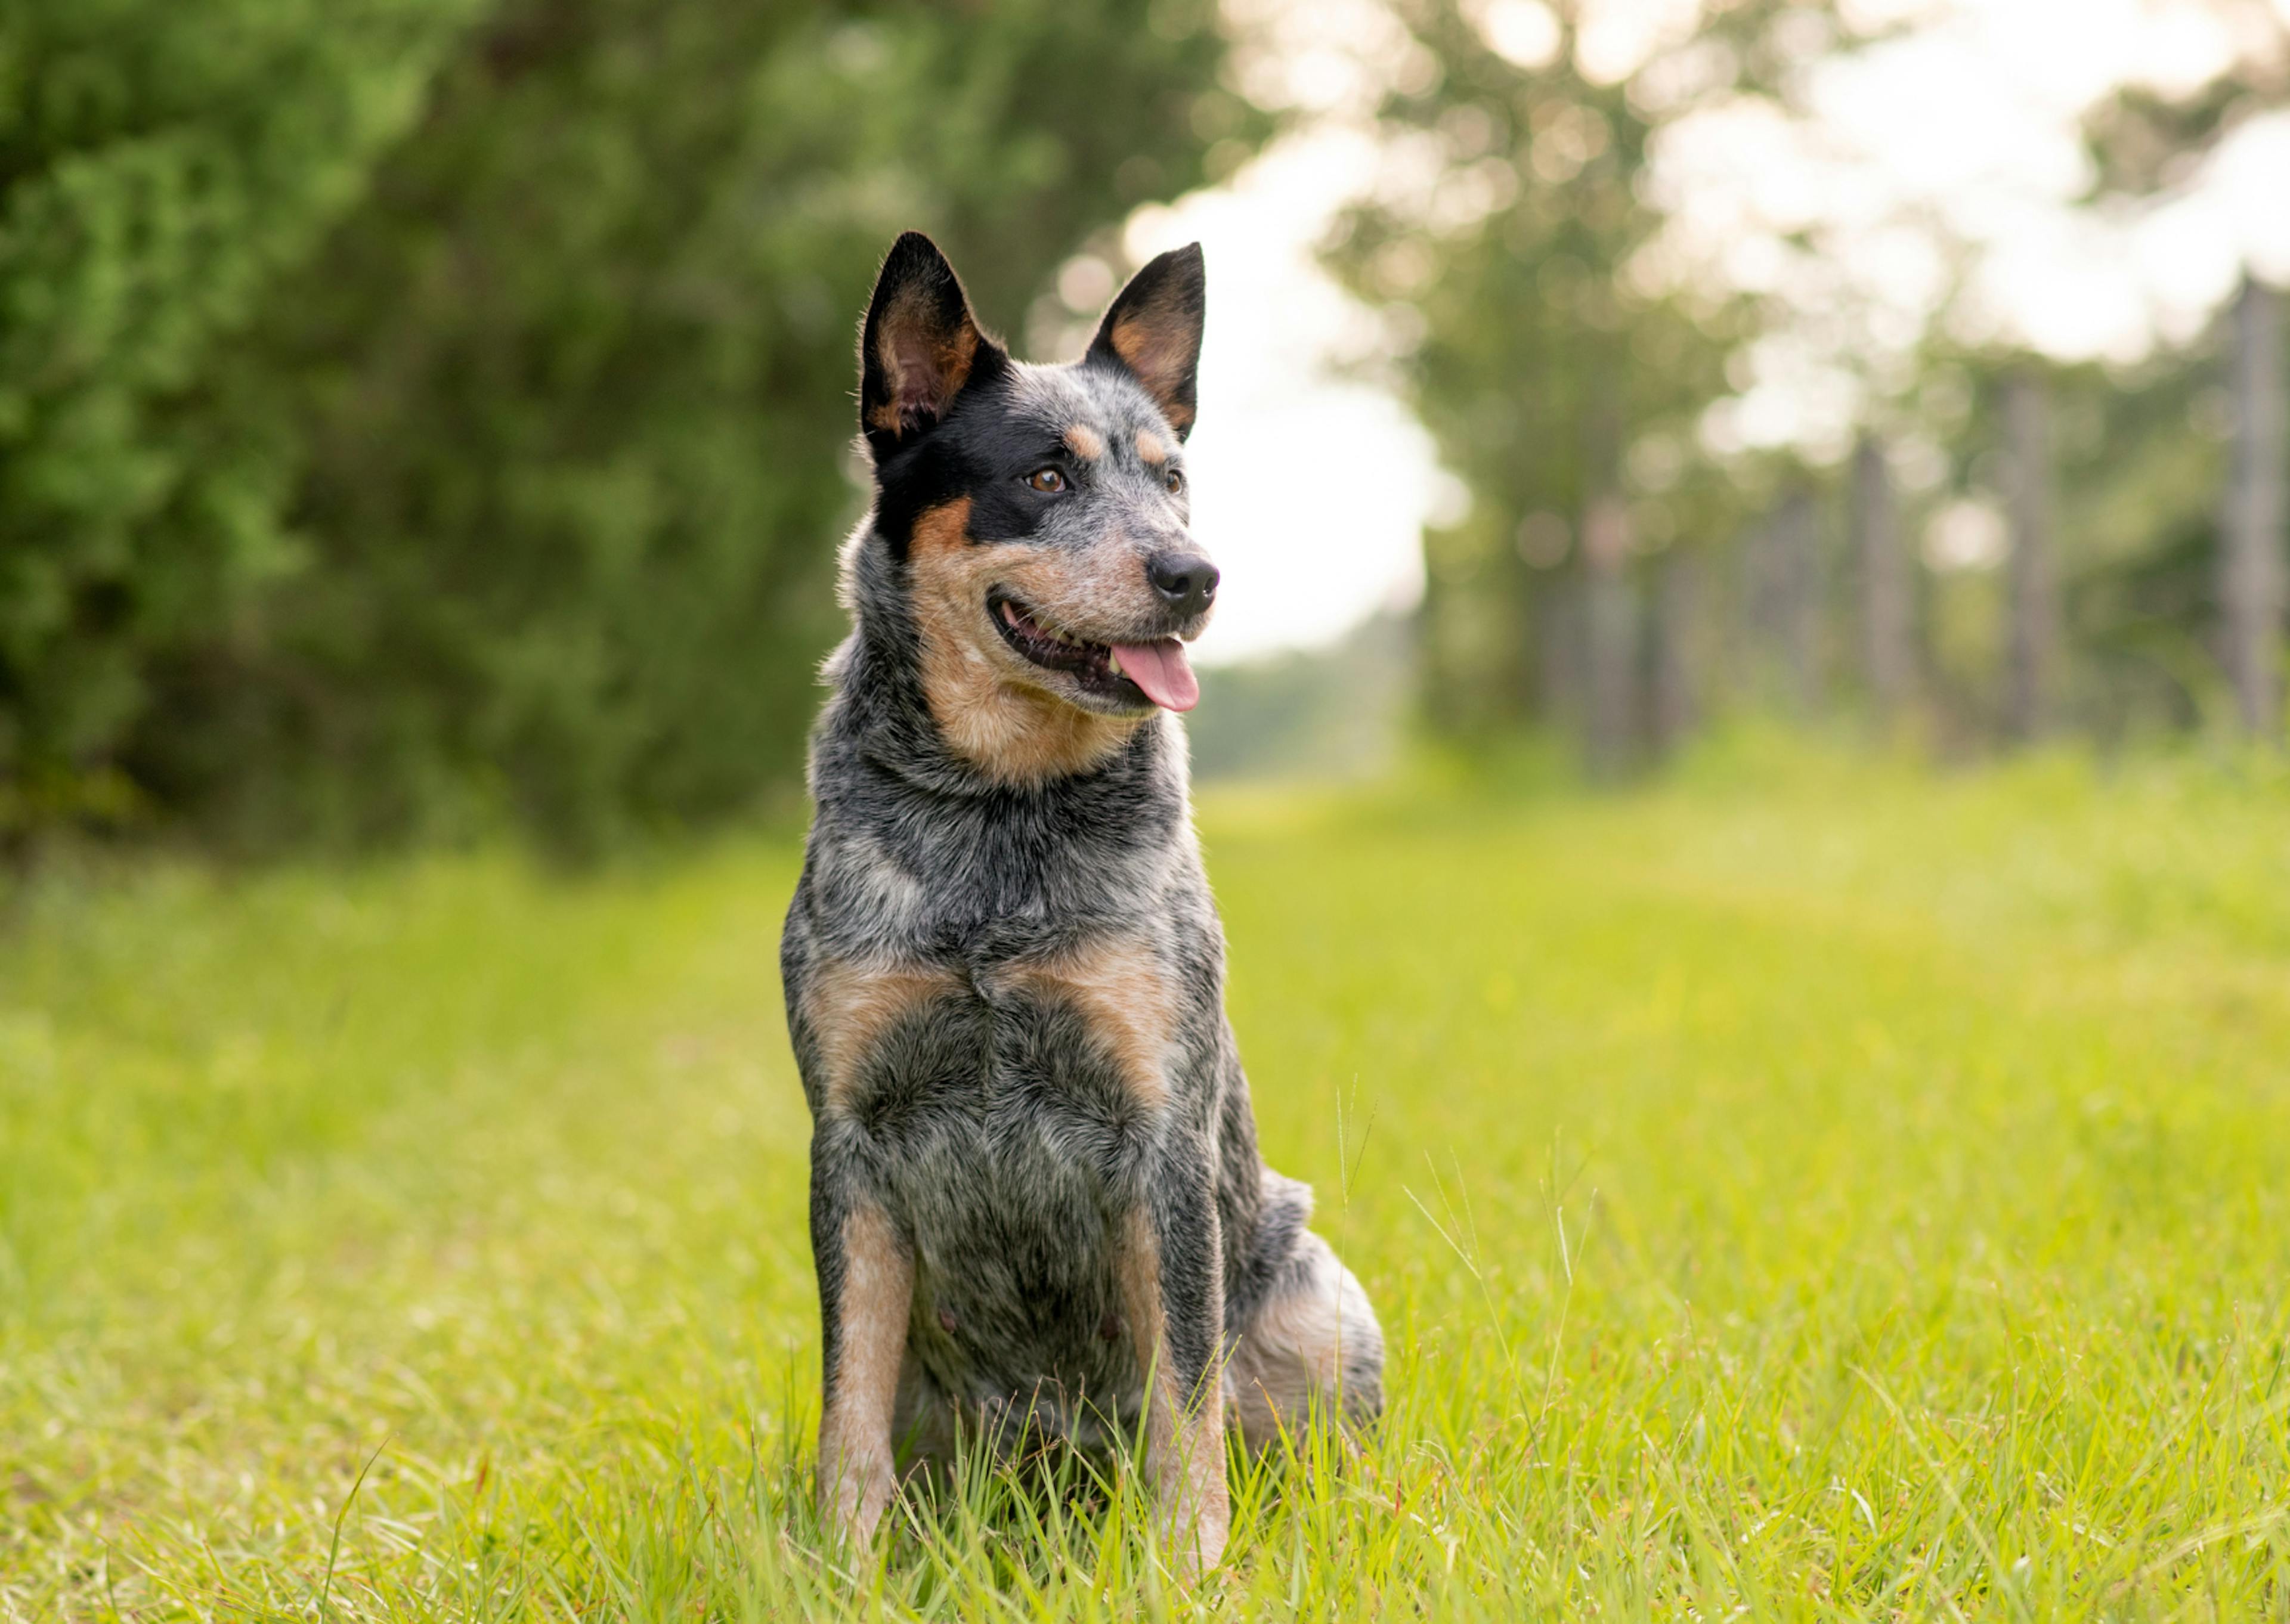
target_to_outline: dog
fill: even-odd
[[[961,1437],[1008,1452],[1028,1439],[1107,1452],[1141,1434],[1159,1533],[1184,1572],[1215,1565],[1229,1532],[1225,1428],[1258,1449],[1321,1415],[1363,1425],[1381,1409],[1382,1336],[1364,1290],[1308,1223],[1311,1191],[1261,1164],[1248,1089],[1222,1005],[1224,944],[1191,821],[1181,713],[1199,693],[1182,646],[1208,623],[1219,573],[1189,537],[1184,446],[1194,422],[1205,278],[1198,244],[1155,258],[1116,296],[1083,359],[1061,366],[1021,364],[978,324],[955,270],[927,236],[907,233],[885,257],[861,332],[860,409],[874,500],[840,554],[840,592],[853,628],[823,668],[831,693],[813,734],[808,774],[815,811],[781,948],[789,1031],[813,1122],[810,1212],[824,1344],[817,1489],[838,1539],[869,1540],[907,1464],[949,1460]]]

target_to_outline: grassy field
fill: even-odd
[[[759,841],[572,881],[494,855],[221,883],[177,866],[30,888],[0,924],[0,1618],[753,1619],[887,1612],[935,1618],[2217,1618],[2290,1612],[2290,781],[2185,764],[2102,778],[2069,761],[1956,780],[1739,760],[1629,798],[1224,796],[1202,817],[1235,956],[1231,999],[1270,1160],[1320,1186],[1321,1222],[1375,1294],[1393,1343],[1390,1414],[1364,1453],[1237,1464],[1232,1560],[1190,1597],[1161,1586],[1128,1475],[1061,1503],[993,1483],[912,1509],[880,1565],[853,1573],[824,1561],[803,1494],[817,1335],[804,1220],[806,1120],[787,1054],[773,964],[794,848]]]

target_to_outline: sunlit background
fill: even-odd
[[[1774,300],[1776,329],[1746,348],[1699,431],[1713,455],[1789,452],[1823,469],[1841,461],[1871,410],[1912,373],[1927,339],[2021,348],[2053,362],[2129,364],[2200,341],[2246,272],[2290,283],[2290,111],[2257,98],[2220,137],[2177,154],[2166,186],[2138,198],[2108,194],[2088,140],[2092,121],[2126,93],[2195,101],[2278,47],[2262,9],[2168,0],[1867,0],[1776,20],[1793,61],[1783,97],[1734,92],[1736,48],[1704,38],[1697,0],[1611,0],[1582,8],[1573,51],[1592,84],[1624,85],[1661,127],[1643,184],[1669,222],[1645,259],[1658,276]],[[1239,84],[1253,99],[1301,121],[1223,183],[1133,215],[1120,240],[1131,260],[1196,237],[1209,250],[1217,298],[1206,356],[1208,412],[1197,439],[1203,531],[1229,565],[1229,588],[1204,658],[1224,662],[1325,642],[1373,613],[1411,609],[1421,596],[1421,527],[1452,519],[1469,499],[1410,415],[1404,393],[1359,375],[1361,362],[1404,352],[1406,329],[1339,288],[1314,262],[1343,210],[1365,196],[1429,193],[1442,155],[1377,137],[1381,100],[1423,71],[1391,11],[1362,4],[1237,5]],[[1463,9],[1493,51],[1528,76],[1549,69],[1565,43],[1558,13],[1541,0],[1493,0]],[[2001,528],[1942,524],[1924,550],[1937,568],[1983,567],[2000,560]],[[1060,285],[1089,307],[1111,277],[1085,268]]]
[[[791,806],[817,660],[837,633],[829,561],[865,498],[850,441],[850,335],[883,244],[914,225],[944,239],[988,319],[1034,357],[1072,356],[1123,277],[1157,251],[1201,240],[1212,286],[1195,465],[1197,524],[1228,583],[1198,658],[1213,674],[1191,731],[1203,776],[1357,776],[1413,748],[1559,739],[1594,775],[1636,776],[1728,721],[1763,715],[1966,758],[2054,734],[2101,740],[2279,729],[2284,348],[2276,287],[2290,276],[2290,0],[1192,0],[955,13],[672,4],[380,0],[324,15],[250,1],[210,28],[159,7],[140,29],[60,5],[9,25],[20,118],[9,127],[0,453],[0,828],[20,846],[54,832],[179,830],[235,850],[460,839],[510,826],[581,850]]]

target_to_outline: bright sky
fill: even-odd
[[[1966,338],[2018,342],[2064,359],[2135,360],[2159,342],[2185,341],[2203,329],[2247,266],[2273,282],[2290,277],[2290,115],[2253,119],[2174,195],[2140,210],[2077,210],[2069,205],[2094,180],[2076,128],[2080,113],[2116,85],[2133,81],[2171,91],[2198,84],[2234,59],[2235,34],[2205,0],[1860,0],[1860,9],[1917,23],[1907,36],[1815,68],[1808,88],[1814,118],[1799,124],[1751,106],[1718,107],[1673,125],[1660,155],[1658,196],[1673,212],[1678,265],[1713,265],[1735,285],[1779,294],[1799,316],[1795,330],[1764,342],[1750,357],[1744,394],[1711,425],[1720,446],[1798,445],[1825,460],[1844,454],[1867,386],[1884,389],[1959,274],[1964,287],[1952,316]],[[1817,252],[1790,247],[1790,232],[1806,233]],[[2290,0],[2270,0],[2288,21]]]
[[[1674,265],[1783,295],[1804,319],[1750,357],[1744,392],[1710,426],[1721,445],[1800,445],[1818,457],[1842,453],[1868,382],[1881,386],[1948,288],[1950,239],[1974,249],[1964,318],[2064,357],[2127,357],[2200,330],[2246,263],[2271,280],[2290,282],[2290,113],[2252,122],[2181,193],[2139,214],[2098,219],[2064,206],[2088,181],[2074,125],[2083,108],[2126,79],[2171,86],[2201,80],[2233,51],[2233,35],[2203,0],[1852,0],[1859,20],[1914,23],[1908,36],[1814,73],[1806,125],[1736,107],[1693,116],[1662,149],[1657,182],[1677,218]],[[1250,94],[1305,109],[1305,125],[1220,186],[1133,218],[1123,247],[1134,259],[1197,238],[1207,254],[1211,303],[1193,459],[1195,529],[1226,573],[1218,617],[1197,651],[1205,664],[1328,642],[1380,608],[1411,604],[1421,592],[1421,527],[1460,498],[1425,433],[1399,402],[1357,367],[1389,348],[1385,324],[1337,289],[1313,264],[1313,246],[1348,197],[1392,181],[1391,164],[1362,132],[1380,76],[1421,70],[1374,0],[1225,0],[1251,45],[1237,64]],[[1589,0],[1597,65],[1619,75],[1693,19],[1696,0]],[[1506,52],[1529,62],[1549,31],[1541,0],[1482,0],[1482,15]],[[1099,300],[1110,283],[1095,263],[1070,268],[1077,307]],[[1814,256],[1790,250],[1785,237],[1805,230],[1822,244]]]

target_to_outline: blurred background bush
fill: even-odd
[[[1222,45],[1205,8],[1174,0],[1056,0],[994,6],[727,4],[719,0],[32,1],[3,22],[0,235],[0,828],[124,814],[243,846],[434,836],[510,819],[563,845],[590,846],[634,824],[720,819],[795,778],[817,659],[834,634],[832,546],[860,505],[846,463],[854,317],[885,244],[911,225],[937,233],[963,264],[982,309],[1006,324],[1072,244],[1147,195],[1196,184]]]
[[[1986,240],[1940,211],[1769,210],[1755,233],[1709,215],[1696,161],[1759,178],[1745,128],[1821,134],[1854,63],[1900,60],[1976,0],[1356,0],[1325,7],[1204,0],[1027,0],[995,5],[737,4],[704,0],[19,0],[0,17],[0,835],[19,853],[60,830],[189,839],[236,853],[438,841],[515,827],[567,853],[748,815],[793,798],[818,658],[837,635],[832,545],[864,505],[849,449],[853,326],[879,252],[908,226],[946,243],[989,319],[1046,354],[1135,257],[1141,215],[1341,126],[1374,154],[1373,179],[1336,199],[1311,246],[1376,335],[1334,366],[1401,399],[1429,433],[1446,482],[1427,504],[1421,596],[1320,648],[1213,671],[1195,736],[1204,772],[1372,772],[1408,736],[1493,756],[1524,734],[1564,735],[1593,776],[1627,778],[1725,718],[1755,712],[1958,757],[2072,733],[2113,745],[2210,729],[2281,740],[2286,357],[2264,230],[2212,247],[2234,275],[2135,342],[2084,355],[1981,300]],[[2290,94],[2290,8],[2278,0],[2127,0],[2099,10],[2206,21],[2206,49],[2089,90],[2073,110],[2081,162],[2057,201],[2088,221],[2159,222],[2281,118]],[[1338,447],[1319,467],[1258,466],[1260,485],[1344,477]],[[1329,53],[1348,55],[1339,95],[1305,84]],[[2098,15],[2060,0],[2054,32]]]

